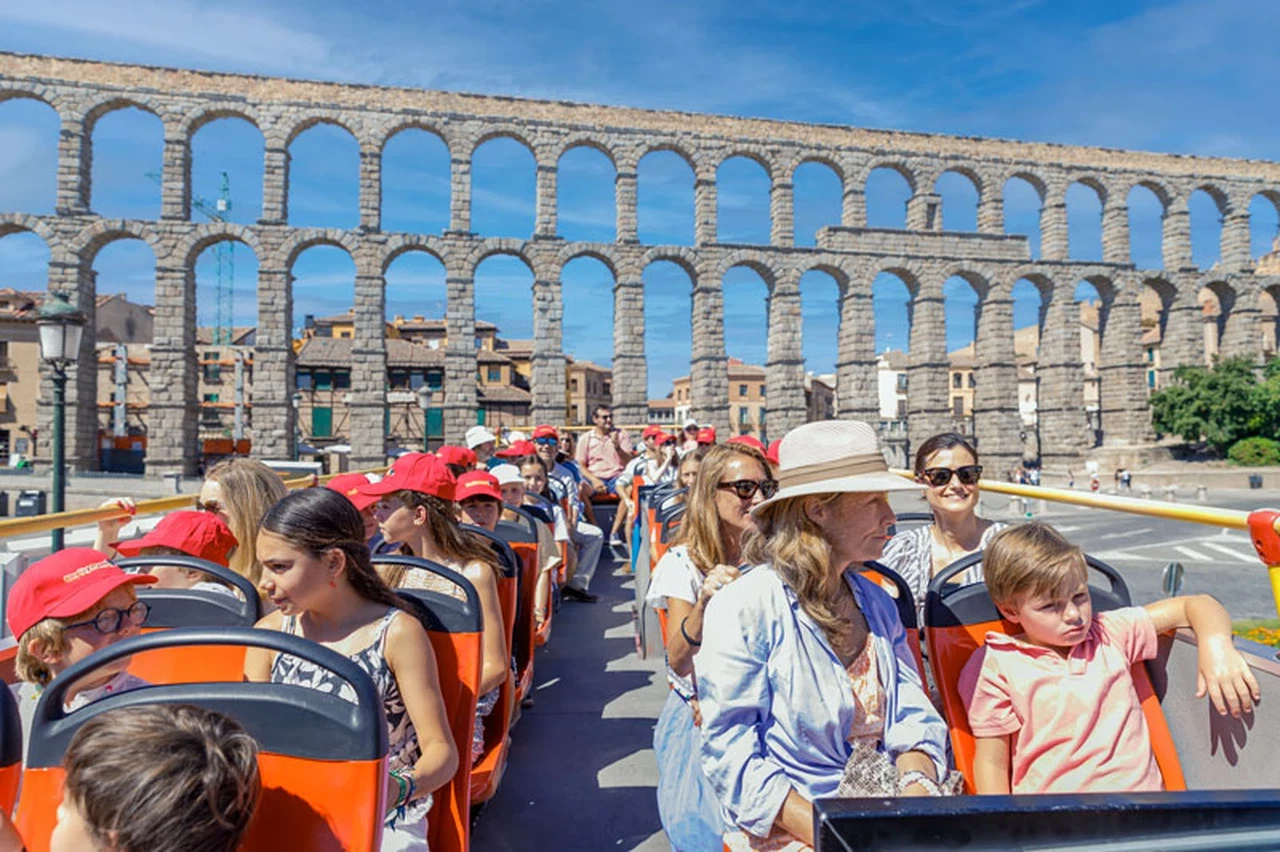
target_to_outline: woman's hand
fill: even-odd
[[[735,567],[721,564],[716,566],[704,579],[699,596],[698,605],[704,607],[718,591],[740,576],[739,570]]]
[[[107,554],[110,544],[118,540],[120,530],[131,521],[136,511],[136,504],[131,498],[123,497],[110,499],[99,505],[98,509],[119,509],[127,512],[129,517],[104,520],[97,522],[97,533],[93,548]]]
[[[933,793],[923,785],[919,783],[913,783],[902,789],[899,795],[906,797],[930,797]]]
[[[1199,662],[1196,697],[1203,697],[1207,694],[1219,714],[1237,717],[1252,710],[1255,703],[1260,700],[1260,686],[1240,653],[1236,650],[1230,637],[1213,635],[1199,640]]]

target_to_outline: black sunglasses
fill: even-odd
[[[542,446],[554,446],[558,444],[558,439],[551,437],[534,438],[535,445]]]
[[[101,611],[92,619],[65,625],[64,629],[68,629],[85,626],[91,626],[100,633],[104,635],[112,635],[120,630],[123,622],[126,618],[134,626],[139,626],[144,623],[150,611],[150,605],[143,601],[137,601],[127,609],[108,608]]]
[[[977,484],[981,476],[983,470],[982,466],[977,464],[964,466],[954,469],[940,467],[936,468],[927,468],[919,473],[919,477],[934,487],[943,487],[949,484],[953,475],[958,479],[961,485],[970,486]]]
[[[738,480],[729,482],[719,483],[715,488],[725,490],[733,490],[738,498],[748,500],[753,498],[758,490],[765,500],[769,499],[778,491],[778,481],[771,479],[765,479],[760,481],[750,480]]]
[[[194,507],[196,511],[213,513],[216,514],[221,512],[223,508],[219,502],[215,500],[207,501],[202,501],[198,499],[194,502]]]

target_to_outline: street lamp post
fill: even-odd
[[[37,318],[42,359],[51,366],[53,373],[52,470],[52,513],[64,512],[66,483],[65,468],[65,402],[66,368],[76,362],[87,318],[71,304],[65,292],[55,292],[41,305]],[[55,553],[64,547],[64,529],[58,528],[51,532],[51,548]]]
[[[428,412],[431,405],[433,392],[428,386],[424,384],[417,389],[416,394],[418,405],[422,411],[423,439],[423,452],[430,452],[429,441],[429,437]]]

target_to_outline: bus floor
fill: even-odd
[[[601,599],[595,604],[565,602],[556,615],[550,644],[537,652],[533,693],[537,705],[524,711],[513,730],[509,765],[497,794],[480,815],[472,832],[472,849],[481,852],[523,852],[527,850],[637,850],[651,852],[669,849],[659,821],[656,800],[657,769],[652,748],[653,729],[667,696],[662,657],[640,660],[636,654],[633,623],[634,580],[623,564],[609,562],[607,549],[590,587]]]

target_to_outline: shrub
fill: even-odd
[[[1272,439],[1261,437],[1251,437],[1235,442],[1228,451],[1228,456],[1231,461],[1237,464],[1249,466],[1267,466],[1280,464],[1280,443]]]

